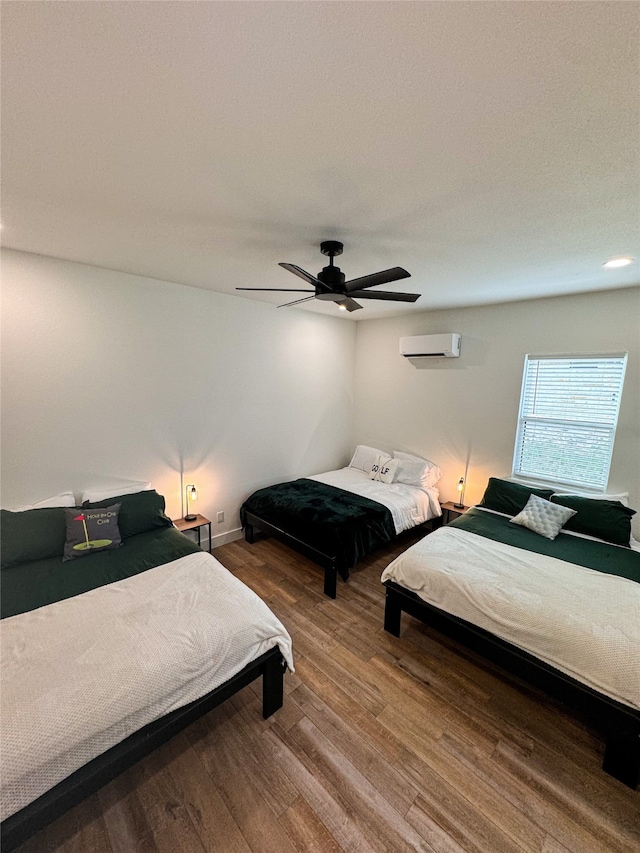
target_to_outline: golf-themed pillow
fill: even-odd
[[[121,505],[118,503],[111,506],[96,508],[79,508],[65,509],[66,523],[66,537],[63,560],[66,561],[89,555],[98,551],[117,548],[121,545],[121,538],[118,526],[118,515]]]

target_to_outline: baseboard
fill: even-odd
[[[198,542],[196,531],[192,530],[185,531],[185,535],[192,541],[200,546],[204,550],[211,550],[233,541],[240,540],[243,536],[243,532],[242,528],[238,528],[216,535],[212,536],[210,542],[207,534],[207,526],[203,525],[200,529],[200,541]]]
[[[230,542],[243,538],[243,532],[242,528],[238,528],[211,537],[210,549],[214,549]],[[207,541],[203,540],[203,545]]]

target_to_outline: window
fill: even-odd
[[[604,491],[607,484],[627,358],[626,354],[578,356],[526,356],[512,476],[526,479],[535,479]]]

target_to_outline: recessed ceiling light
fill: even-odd
[[[346,306],[339,304],[338,303],[338,308],[343,311],[347,310],[346,309]]]
[[[609,260],[603,264],[604,268],[613,269],[627,266],[633,263],[634,259],[630,257],[617,257]]]

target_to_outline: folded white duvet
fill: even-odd
[[[632,581],[503,544],[463,530],[445,527],[429,535],[402,554],[383,571],[382,580],[391,580],[412,591],[430,604],[482,628],[532,654],[599,692],[640,710],[640,584]]]
[[[398,483],[388,484],[372,480],[362,470],[347,467],[313,476],[308,478],[345,490],[382,504],[391,512],[396,534],[414,527],[428,520],[441,515],[441,510],[438,498],[439,492],[435,487],[427,490],[415,486]]]
[[[0,737],[2,749],[1,819],[10,816],[87,762],[147,724],[207,694],[277,644],[292,670],[291,637],[265,603],[210,555],[202,551],[117,582],[0,622],[2,679]]]

